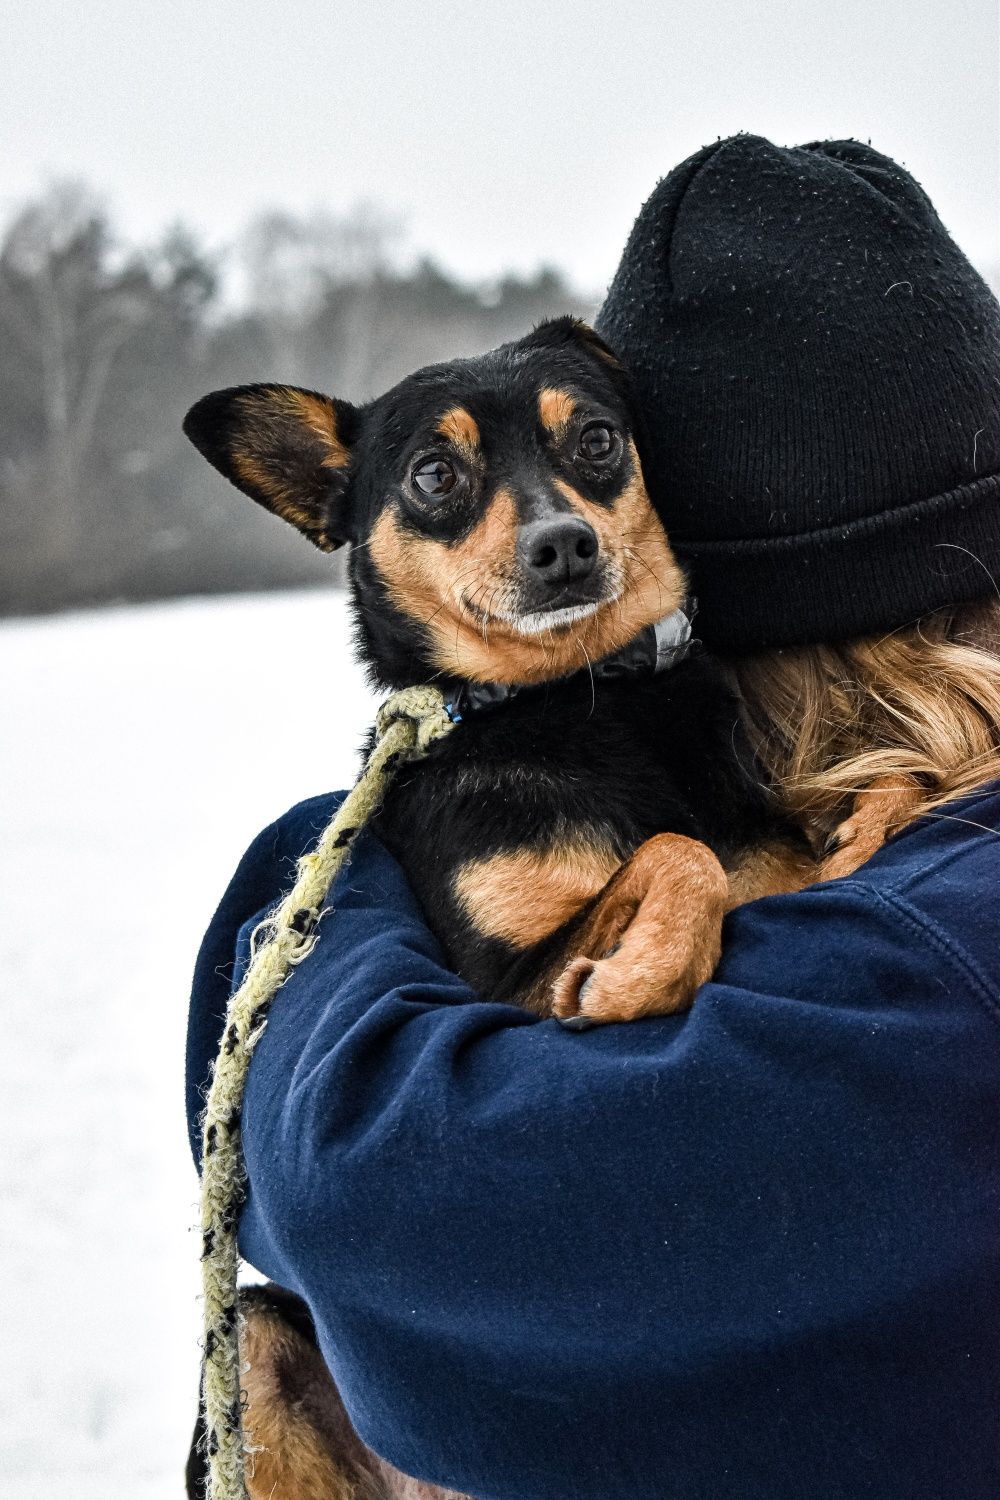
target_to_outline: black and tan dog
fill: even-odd
[[[358,649],[380,687],[437,681],[463,718],[462,728],[392,788],[376,832],[401,861],[454,967],[484,995],[599,1023],[678,1009],[714,968],[726,904],[802,879],[802,844],[763,791],[740,736],[738,709],[717,665],[698,653],[659,673],[673,656],[686,583],[644,487],[641,432],[618,360],[588,327],[563,318],[485,356],[423,369],[362,409],[298,388],[261,385],[216,392],[196,404],[184,422],[188,437],[228,479],[328,551],[348,541]]]
[[[685,655],[684,577],[644,487],[642,432],[619,361],[586,325],[563,318],[484,356],[423,369],[363,408],[290,386],[258,385],[216,392],[195,405],[184,423],[189,438],[229,480],[327,550],[351,542],[350,573],[360,655],[383,688],[433,681],[444,687],[462,726],[394,784],[375,831],[401,861],[455,969],[485,997],[504,999],[579,1026],[683,1009],[718,961],[722,918],[728,906],[817,878],[812,854],[763,789],[741,734],[737,703],[719,666],[695,651]],[[261,1447],[251,1493],[274,1500],[439,1494],[395,1474],[357,1443],[314,1346],[306,1312],[275,1290],[252,1292],[245,1304],[249,1431]]]

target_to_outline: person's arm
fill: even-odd
[[[950,1469],[951,1492],[977,1496],[997,1479],[998,1455],[974,1436],[998,1398],[1000,1241],[983,1205],[1000,1206],[1000,1080],[992,997],[912,910],[867,886],[847,881],[751,906],[731,917],[723,966],[687,1015],[575,1033],[475,997],[446,967],[396,863],[368,839],[335,890],[314,951],[284,985],[250,1070],[243,1138],[251,1193],[241,1222],[241,1251],[256,1267],[308,1299],[326,1356],[360,1434],[400,1468],[481,1496],[661,1497],[668,1472],[678,1494],[801,1494],[825,1444],[845,1473],[843,1495],[867,1493],[849,1466],[876,1451],[895,1464],[894,1497],[918,1471],[905,1433],[933,1423],[918,1472]],[[242,913],[244,942],[257,914]]]

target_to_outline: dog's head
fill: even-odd
[[[521,685],[562,677],[613,652],[683,601],[684,579],[646,492],[640,456],[642,444],[625,374],[612,352],[582,323],[564,317],[484,356],[426,367],[362,408],[293,386],[253,385],[213,393],[192,407],[184,431],[209,461],[246,494],[295,526],[324,551],[352,542],[351,574],[363,653],[381,681],[393,687],[431,677]]]

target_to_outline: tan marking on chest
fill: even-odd
[[[607,845],[574,841],[541,848],[524,848],[466,863],[456,875],[453,890],[460,905],[482,936],[499,939],[517,948],[530,948],[574,916],[604,886],[621,861]]]

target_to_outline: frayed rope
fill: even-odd
[[[332,882],[349,857],[355,839],[379,807],[398,766],[421,758],[454,727],[439,689],[424,686],[404,689],[385,702],[376,719],[376,743],[355,785],[311,851],[298,860],[295,884],[279,905],[253,932],[250,966],[229,1004],[203,1119],[203,1160],[201,1184],[202,1273],[204,1310],[203,1395],[209,1476],[205,1500],[248,1500],[245,1459],[249,1449],[244,1440],[238,1326],[236,1228],[245,1190],[245,1174],[240,1141],[240,1122],[246,1079],[252,1053],[264,1030],[272,1001],[292,968],[306,958],[318,939],[317,925]]]

